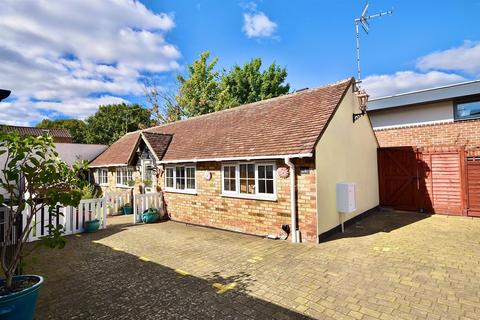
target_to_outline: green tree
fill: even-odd
[[[60,119],[54,120],[44,119],[39,123],[38,123],[36,127],[41,128],[63,128],[68,130],[73,139],[73,142],[78,143],[85,143],[85,139],[86,131],[87,127],[85,122],[81,120],[77,119]]]
[[[106,144],[112,144],[126,133],[149,127],[152,123],[150,117],[150,111],[137,104],[128,105],[123,103],[121,104],[116,104],[100,106],[96,113],[88,118],[86,121],[87,125],[86,136],[85,142],[89,143]]]
[[[219,72],[214,70],[216,64],[218,60],[216,57],[209,61],[210,53],[207,51],[201,53],[200,58],[188,66],[188,75],[186,78],[180,75],[176,75],[179,82],[179,89],[176,98],[178,104],[185,109],[186,116],[190,117],[208,113],[215,111],[219,89],[219,84],[220,76]]]
[[[242,66],[236,65],[227,73],[222,76],[220,86],[218,98],[215,110],[220,110],[237,106],[243,104],[250,103],[279,96],[288,93],[290,88],[289,84],[285,82],[287,75],[286,68],[282,68],[273,63],[265,70],[261,72],[262,61],[259,57],[254,59]]]
[[[0,169],[0,187],[8,199],[8,214],[4,214],[4,243],[0,249],[1,253],[0,259],[1,268],[6,280],[4,287],[7,291],[12,289],[12,281],[14,273],[21,259],[26,256],[25,250],[25,244],[35,223],[34,216],[48,205],[50,215],[55,216],[54,208],[58,205],[63,206],[78,206],[81,196],[80,189],[83,183],[79,177],[79,172],[86,169],[86,164],[76,164],[72,168],[58,158],[52,138],[48,135],[37,137],[23,136],[16,132],[11,133],[0,133],[0,154],[5,160]],[[52,248],[61,248],[66,244],[62,236],[63,232],[63,226],[48,225],[49,233],[43,237],[41,243]],[[18,235],[18,241],[12,241],[12,232],[18,221],[22,221],[22,217],[26,221]],[[12,249],[13,254],[7,258],[7,247]],[[4,196],[0,194],[0,203],[4,202]],[[28,205],[30,210],[24,211]],[[32,249],[38,247],[33,245]]]
[[[201,53],[200,58],[188,66],[188,76],[184,77],[180,75],[176,76],[179,82],[179,89],[176,99],[178,105],[184,108],[185,116],[189,117],[208,113],[225,109],[282,95],[288,93],[290,88],[289,84],[285,82],[287,75],[287,70],[273,63],[266,69],[262,71],[262,60],[259,58],[255,58],[242,66],[236,65],[227,72],[220,72],[214,69],[219,58],[214,58],[209,62],[210,53],[207,51]]]

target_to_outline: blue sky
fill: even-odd
[[[0,87],[13,90],[12,98],[0,103],[0,123],[32,125],[47,117],[52,119],[69,117],[84,118],[95,112],[99,104],[127,101],[144,102],[141,79],[145,73],[158,75],[160,86],[175,87],[175,74],[185,72],[185,65],[195,60],[202,51],[207,50],[219,58],[219,68],[228,68],[236,63],[242,64],[254,57],[261,57],[266,65],[275,62],[288,68],[288,81],[293,89],[317,86],[356,75],[354,19],[361,11],[365,1],[344,0],[336,1],[304,0],[297,1],[275,0],[249,1],[191,0],[136,0],[111,0],[95,1],[75,0],[45,4],[34,0],[6,0],[0,17]],[[393,8],[394,15],[371,21],[371,34],[361,33],[362,73],[365,87],[374,97],[480,78],[480,29],[477,24],[480,0],[446,1],[417,1],[371,0],[369,14]]]

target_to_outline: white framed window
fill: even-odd
[[[226,164],[222,165],[222,195],[227,196],[264,200],[277,200],[275,172],[276,168],[275,163],[255,163],[249,162],[245,163]]]
[[[100,185],[108,185],[108,169],[104,168],[100,168],[96,170],[96,182]]]
[[[133,181],[132,175],[133,171],[132,167],[119,167],[117,168],[116,169],[116,185],[122,187],[130,187]]]
[[[196,170],[195,166],[187,165],[176,165],[174,166],[167,166],[165,169],[165,190],[167,191],[185,193],[196,194]]]

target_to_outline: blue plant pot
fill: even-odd
[[[133,214],[133,207],[123,207],[123,213],[124,215],[128,215]]]
[[[145,223],[153,223],[158,221],[160,216],[159,215],[157,210],[148,210],[142,213],[142,221]]]
[[[43,277],[35,275],[23,275],[21,276],[15,276],[13,279],[14,282],[22,279],[32,278],[37,281],[34,285],[21,291],[4,296],[0,296],[0,320],[30,320],[34,318],[35,307],[37,302],[38,292],[44,281]],[[0,279],[0,286],[5,285],[5,279]]]
[[[100,221],[96,219],[97,220],[87,221],[85,223],[85,232],[90,233],[92,233],[98,230],[100,225]]]

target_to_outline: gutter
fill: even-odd
[[[299,243],[299,238],[300,231],[296,229],[298,229],[297,224],[296,195],[295,172],[295,165],[291,161],[291,157],[285,157],[285,163],[289,168],[290,184],[291,214],[291,227],[292,243]]]
[[[231,161],[244,160],[248,161],[253,160],[279,159],[292,158],[302,158],[313,157],[313,153],[301,153],[299,154],[282,155],[252,156],[233,157],[213,158],[197,158],[191,159],[169,160],[165,160],[159,161],[159,164],[179,163],[198,162],[210,162]]]

